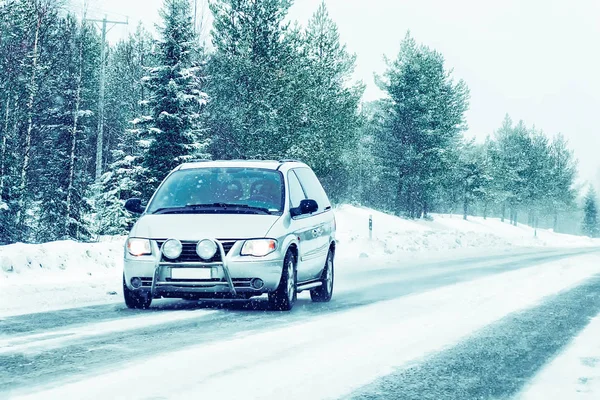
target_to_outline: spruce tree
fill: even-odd
[[[348,152],[355,149],[358,144],[361,120],[359,114],[359,104],[364,88],[362,84],[351,85],[352,74],[354,73],[356,56],[349,53],[340,40],[340,36],[336,25],[329,15],[324,1],[310,20],[304,36],[301,63],[309,68],[302,89],[306,94],[301,97],[306,113],[303,124],[289,124],[296,127],[298,135],[288,152],[288,156],[301,159],[311,165],[323,183],[331,197],[337,200],[347,191],[346,183],[349,177],[346,172],[348,168]]]
[[[107,105],[116,111],[106,118],[107,137],[110,139],[108,167],[95,191],[97,195],[94,200],[96,212],[95,233],[102,235],[121,235],[126,233],[134,221],[134,217],[123,208],[127,198],[143,196],[138,188],[143,187],[144,174],[143,157],[147,150],[146,141],[141,141],[142,134],[152,121],[150,117],[138,118],[139,115],[145,115],[149,112],[148,103],[149,92],[143,83],[142,78],[148,68],[154,66],[154,58],[151,52],[152,40],[148,32],[140,25],[128,39],[117,44],[111,53],[109,59],[107,86]]]
[[[598,237],[600,231],[600,227],[598,219],[598,209],[597,196],[596,192],[591,185],[585,197],[584,202],[584,218],[582,228],[584,234],[588,236],[593,238]]]
[[[575,197],[574,183],[577,172],[577,163],[574,157],[573,151],[568,148],[568,143],[563,135],[558,134],[551,140],[549,151],[549,162],[548,171],[541,171],[546,174],[549,185],[549,210],[553,219],[552,226],[555,231],[558,231],[559,218],[559,214],[575,208]]]
[[[396,59],[388,64],[388,69],[379,83],[381,88],[390,96],[387,104],[385,128],[378,134],[382,152],[382,162],[385,166],[390,180],[396,187],[396,210],[412,218],[417,218],[427,214],[435,200],[437,190],[448,177],[449,164],[460,143],[462,133],[466,128],[465,113],[468,108],[469,91],[464,81],[454,82],[449,72],[445,70],[444,59],[441,54],[417,43],[411,36],[407,34]]]
[[[210,151],[214,158],[283,158],[290,147],[294,136],[298,134],[298,122],[305,109],[301,88],[305,81],[300,73],[299,54],[301,35],[297,29],[291,29],[285,19],[291,5],[291,0],[218,0],[210,4],[214,18],[212,38],[214,49],[209,65],[209,79],[207,89],[211,98],[207,108],[209,125],[212,139]]]
[[[202,90],[203,83],[202,68],[194,62],[193,55],[198,42],[195,36],[190,5],[187,0],[165,0],[161,13],[164,25],[160,30],[161,38],[157,44],[157,57],[158,66],[150,68],[148,76],[144,77],[144,82],[151,93],[149,101],[151,112],[150,118],[145,118],[149,142],[149,147],[144,160],[144,166],[147,170],[147,181],[145,185],[148,195],[162,181],[171,170],[181,163],[196,157],[203,157],[203,151],[207,144],[199,125],[199,111],[208,98]]]

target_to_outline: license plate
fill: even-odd
[[[171,278],[174,279],[204,280],[212,278],[211,273],[211,268],[171,268]]]

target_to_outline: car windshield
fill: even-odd
[[[197,168],[177,171],[170,175],[157,191],[146,211],[151,214],[171,211],[175,212],[232,213],[259,213],[280,214],[283,210],[284,199],[283,180],[281,173],[277,171],[255,168]]]

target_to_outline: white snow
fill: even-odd
[[[37,245],[19,243],[0,247],[0,318],[12,315],[38,312],[71,307],[77,307],[121,301],[120,291],[124,237],[97,243],[77,243],[70,241],[55,242]]]
[[[30,355],[56,348],[63,346],[68,343],[74,343],[78,340],[90,337],[128,331],[140,328],[144,328],[193,319],[200,319],[216,312],[209,310],[191,310],[189,311],[175,311],[167,313],[161,313],[135,316],[89,324],[81,326],[71,326],[67,329],[58,329],[46,331],[42,333],[23,336],[10,337],[3,339],[0,335],[0,354],[19,352],[20,353]]]
[[[454,344],[475,331],[513,312],[534,306],[548,296],[577,285],[600,272],[600,255],[587,255],[476,280],[315,318],[281,328],[250,332],[246,336],[227,338],[125,364],[101,374],[74,382],[56,382],[53,388],[34,388],[36,392],[22,397],[27,399],[96,398],[113,398],[116,393],[127,399],[150,398],[184,399],[191,398],[257,398],[314,399],[339,398],[385,374]],[[308,383],[290,389],[290,381]],[[327,380],[322,379],[323,371],[327,371]],[[145,382],[139,386],[132,382]]]
[[[351,258],[363,256],[385,258],[389,258],[390,255],[411,254],[422,252],[439,252],[453,250],[477,249],[483,252],[488,250],[509,249],[517,247],[575,247],[600,246],[600,240],[579,236],[560,234],[547,230],[537,230],[537,238],[534,229],[525,225],[513,226],[496,218],[469,217],[466,222],[460,215],[446,215],[432,214],[433,221],[421,220],[408,220],[365,208],[344,205],[336,209],[337,233],[340,242],[341,253]],[[373,218],[373,240],[369,241],[368,221],[371,214]]]
[[[466,256],[501,254],[512,255],[526,249],[537,248],[600,246],[600,241],[582,237],[558,234],[545,230],[540,230],[536,239],[533,229],[522,225],[515,227],[496,219],[471,218],[465,222],[461,216],[433,215],[433,221],[412,221],[364,208],[345,205],[335,209],[337,227],[338,251],[337,273],[342,279],[344,273],[364,269],[367,258],[369,265],[378,268],[399,268],[408,264],[414,265],[418,260],[448,259]],[[117,302],[121,301],[121,282],[123,246],[125,237],[106,238],[100,243],[78,243],[66,241],[37,245],[19,244],[0,246],[0,317],[65,308]],[[369,240],[368,221],[373,216],[373,240]]]
[[[571,344],[548,365],[530,382],[517,399],[521,400],[544,400],[551,399],[596,400],[600,399],[600,315],[593,319],[585,329],[573,340]]]

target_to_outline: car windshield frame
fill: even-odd
[[[264,215],[273,215],[282,216],[285,209],[286,189],[285,178],[281,171],[273,169],[245,166],[229,166],[217,167],[212,166],[182,169],[175,171],[168,176],[155,191],[146,208],[145,214],[153,215],[166,214],[241,214]],[[239,201],[234,201],[223,199],[213,190],[207,190],[203,193],[215,193],[205,201],[188,201],[184,203],[175,201],[168,205],[164,200],[166,195],[165,190],[172,190],[171,186],[178,186],[184,184],[181,180],[186,179],[186,175],[198,174],[208,170],[206,175],[209,179],[208,185],[226,184],[229,179],[220,179],[230,174],[229,180],[233,180],[239,173],[241,178],[252,179],[252,175],[263,176],[262,180],[268,181],[267,176],[272,175],[278,179],[271,179],[271,183],[279,185],[281,193],[277,205],[273,204],[269,207],[256,201],[250,202],[250,198]],[[248,176],[244,178],[244,172],[248,172]],[[180,182],[174,182],[173,179],[179,179]],[[258,178],[252,185],[260,180]]]

